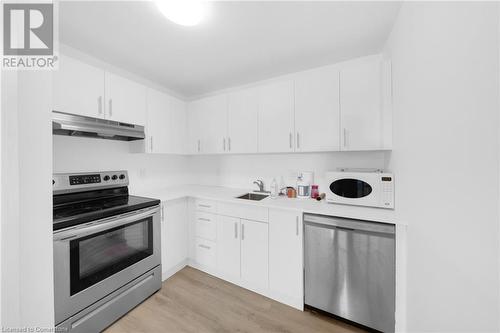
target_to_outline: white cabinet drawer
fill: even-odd
[[[199,199],[195,200],[195,208],[197,211],[213,213],[216,213],[217,208],[216,203],[215,201]]]
[[[216,239],[216,215],[210,213],[202,212],[195,212],[195,230],[196,236],[205,239],[215,241]]]
[[[265,207],[262,207],[250,205],[226,203],[218,203],[218,214],[221,215],[256,221],[263,222],[268,222],[269,209]]]
[[[200,238],[196,238],[195,243],[195,259],[197,263],[205,267],[214,268],[216,265],[216,243],[212,242],[213,241],[205,240]]]

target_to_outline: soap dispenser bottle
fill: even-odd
[[[273,178],[273,179],[270,186],[271,196],[272,198],[276,198],[278,195],[278,187],[277,183],[276,178]]]

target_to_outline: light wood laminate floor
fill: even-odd
[[[307,311],[302,312],[212,276],[190,267],[186,267],[163,283],[162,289],[119,320],[107,329],[104,333],[177,332],[291,332],[321,332],[340,333],[363,332],[363,330],[335,320],[329,317]]]

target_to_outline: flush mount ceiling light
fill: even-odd
[[[186,0],[155,0],[156,4],[161,13],[171,21],[180,25],[187,26],[193,26],[199,24],[207,16],[208,10],[208,1]]]

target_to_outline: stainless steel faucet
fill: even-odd
[[[264,188],[264,184],[262,180],[257,180],[252,183],[256,184],[259,188],[259,190],[258,191],[254,191],[257,192],[268,193],[268,191],[265,191]]]

